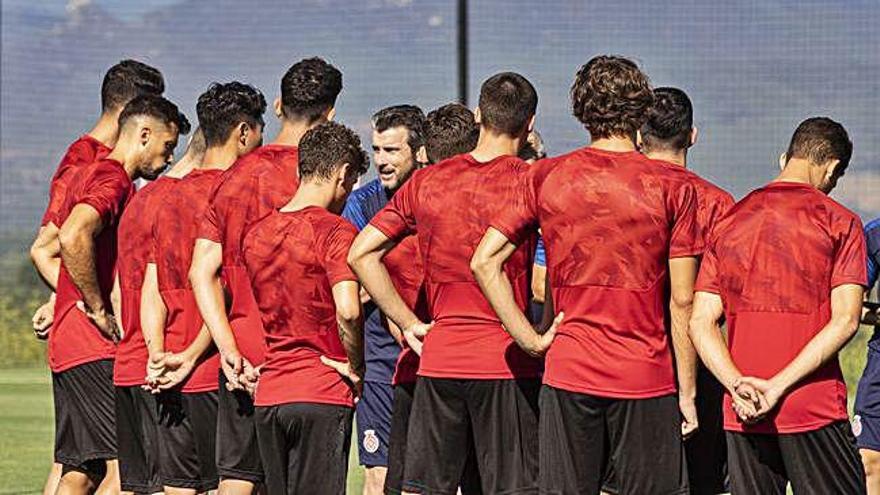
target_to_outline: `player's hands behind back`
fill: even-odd
[[[323,364],[333,369],[342,376],[342,377],[352,388],[356,402],[361,397],[363,390],[363,382],[364,368],[356,369],[352,368],[349,361],[342,361],[331,359],[323,355],[319,358]]]

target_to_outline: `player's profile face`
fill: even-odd
[[[372,143],[373,157],[380,181],[385,189],[396,190],[406,181],[415,168],[415,163],[412,151],[407,143],[408,131],[405,127],[400,126],[387,129],[381,132],[373,130],[372,137]]]
[[[170,165],[173,160],[173,154],[178,142],[178,127],[174,124],[163,124],[153,120],[152,124],[153,130],[145,147],[144,154],[144,165],[141,170],[141,175],[145,178],[150,180],[157,177]]]

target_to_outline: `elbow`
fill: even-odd
[[[352,246],[348,253],[346,260],[350,268],[354,271],[359,274],[359,270],[361,266],[364,256],[357,242],[355,242]]]
[[[355,324],[360,319],[361,313],[360,303],[347,303],[338,305],[336,309],[336,314],[339,321],[349,325]]]
[[[63,253],[70,252],[73,246],[79,241],[81,236],[76,232],[71,229],[66,229],[62,227],[58,235],[58,240],[61,252]]]
[[[30,246],[29,252],[30,258],[34,266],[38,266],[43,258],[44,258],[42,250],[39,246],[38,247],[35,240],[35,243]]]
[[[692,291],[673,291],[671,298],[671,302],[673,306],[679,309],[690,309],[693,307],[694,299],[694,295]]]
[[[859,314],[852,314],[841,318],[840,327],[841,325],[842,330],[847,338],[848,339],[855,335],[858,331],[860,323]]]
[[[491,273],[495,264],[491,258],[491,257],[484,255],[478,250],[471,259],[470,264],[470,269],[475,278],[479,281],[483,281],[487,279],[489,273]]]

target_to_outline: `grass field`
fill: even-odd
[[[53,432],[53,417],[49,371],[44,368],[0,369],[0,495],[39,493],[52,458]],[[864,327],[856,337],[844,350],[841,356],[841,363],[848,383],[850,404],[854,397],[856,383],[864,366],[866,343],[871,330]],[[348,481],[348,494],[359,494],[363,483],[363,471],[357,463],[356,445],[353,440]]]

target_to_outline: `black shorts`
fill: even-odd
[[[157,407],[154,395],[138,386],[115,386],[115,409],[119,467],[122,491],[140,493],[155,493],[163,491],[159,477],[159,441],[157,427]]]
[[[246,392],[239,390],[231,392],[226,388],[227,379],[221,369],[219,376],[218,402],[216,440],[216,458],[218,475],[222,479],[230,479],[247,481],[256,484],[262,483],[264,477],[257,440],[253,400]]]
[[[113,383],[113,360],[102,360],[83,364],[58,373],[53,373],[53,395],[55,407],[55,462],[62,464],[66,471],[82,471],[94,478],[102,477],[106,470],[106,460],[117,459],[117,446],[115,416],[115,389]]]
[[[408,492],[428,494],[455,494],[465,468],[467,448],[472,435],[482,489],[486,493],[523,494],[537,493],[538,461],[538,416],[537,397],[540,385],[539,379],[508,379],[494,380],[448,379],[418,377],[409,424],[405,461],[403,489]]]
[[[735,494],[743,493],[759,493],[763,495],[785,494],[787,481],[791,483],[793,492],[797,494],[834,495],[856,495],[866,493],[864,470],[849,422],[840,421],[817,430],[794,434],[750,434],[727,431],[731,492]]]
[[[384,488],[384,492],[388,495],[398,495],[402,494],[408,431],[415,387],[415,383],[407,383],[394,386],[394,396],[389,445],[388,465]],[[474,452],[472,435],[470,435],[467,452],[467,457],[460,485],[461,495],[481,495],[482,491]]]
[[[218,393],[214,391],[191,393],[183,393],[177,390],[170,390],[158,396],[159,412],[159,429],[161,460],[160,465],[160,474],[163,486],[176,488],[195,489],[197,494],[218,488],[218,480],[215,445],[217,428]]]
[[[676,395],[634,400],[604,398],[562,390],[545,385],[541,390],[540,449],[540,494],[563,494],[598,493],[613,465],[613,473],[610,482],[619,494],[688,494],[686,462],[681,437],[681,419]]]
[[[256,421],[262,460],[266,475],[266,492],[272,494],[290,494],[339,495],[345,493],[352,428],[353,409],[345,406],[309,403],[291,403],[274,406],[256,407]]]

